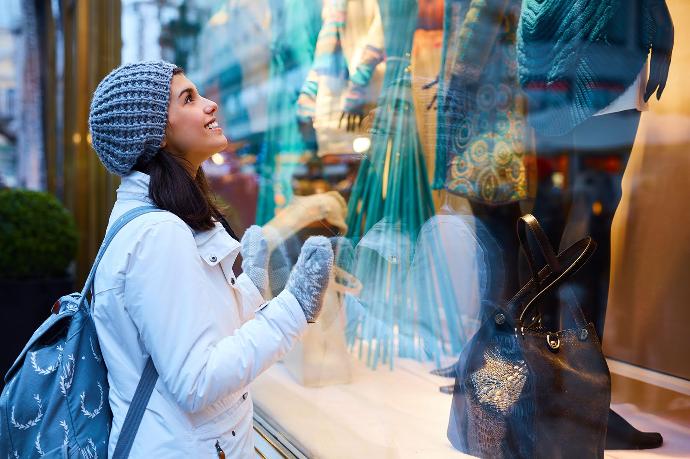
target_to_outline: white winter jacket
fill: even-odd
[[[216,441],[229,458],[254,457],[252,424],[253,410],[247,387],[260,373],[285,354],[308,326],[295,296],[286,291],[265,305],[260,293],[245,274],[235,277],[232,266],[240,250],[240,243],[230,237],[219,223],[214,229],[196,234],[178,217],[168,212],[154,212],[138,217],[123,228],[114,239],[99,265],[95,278],[94,318],[101,348],[108,369],[109,401],[114,416],[108,451],[112,454],[130,403],[149,355],[153,358],[159,377],[131,450],[130,458],[217,458]],[[123,178],[110,219],[110,225],[127,210],[152,203],[148,197],[149,176],[137,171]]]

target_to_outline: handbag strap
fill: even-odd
[[[528,235],[528,230],[532,234],[541,254],[552,272],[561,272],[561,268],[560,263],[556,254],[543,230],[534,216],[530,214],[526,214],[519,219],[517,223],[517,232],[521,247],[526,256],[536,288],[541,286],[541,280],[539,275],[540,269],[537,264],[535,255],[532,249]]]
[[[557,255],[535,217],[528,214],[518,220],[517,231],[522,249],[527,257],[533,277],[506,303],[505,307],[499,307],[514,328],[519,331],[524,327],[528,314],[539,300],[558,287],[587,261],[596,248],[596,244],[591,237],[585,237]],[[582,328],[587,324],[579,305],[566,301],[569,309],[578,327]],[[528,230],[533,236],[546,263],[539,269],[536,261],[537,256],[533,252],[528,237]]]
[[[543,279],[541,288],[534,296],[530,297],[528,302],[522,310],[517,321],[518,328],[522,328],[529,313],[539,300],[560,286],[571,276],[586,262],[594,251],[596,244],[592,239],[588,237],[574,244],[567,250],[562,253],[573,252],[576,254],[572,261],[568,262],[562,272],[558,273],[549,272]],[[577,328],[585,328],[587,323],[583,312],[573,295],[569,295],[569,299],[564,301],[567,306]]]
[[[114,451],[113,458],[120,459],[126,459],[131,449],[142,418],[158,378],[158,374],[151,357],[147,361],[126,416]],[[87,293],[91,289],[97,268],[106,250],[116,235],[125,225],[141,215],[153,212],[162,212],[163,210],[153,206],[141,206],[126,212],[116,220],[106,234],[87,278],[80,297],[79,307],[83,308]],[[84,308],[90,314],[90,308]]]

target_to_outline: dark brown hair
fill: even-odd
[[[133,169],[150,175],[149,195],[155,205],[176,215],[195,231],[204,231],[214,228],[214,220],[220,221],[232,236],[236,238],[213,198],[203,170],[200,166],[193,178],[188,171],[189,164],[186,159],[175,155],[160,147],[157,152],[148,163],[138,162]],[[173,75],[182,74],[183,70],[178,67],[173,70]]]

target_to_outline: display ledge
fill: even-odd
[[[385,367],[373,371],[359,361],[352,361],[353,373],[352,383],[318,388],[303,387],[294,380],[281,362],[268,370],[252,384],[253,399],[258,417],[256,425],[272,433],[274,443],[283,447],[281,455],[264,457],[293,457],[338,458],[367,457],[426,458],[470,457],[452,448],[446,437],[446,433],[451,397],[438,391],[439,386],[450,384],[450,380],[429,374],[430,366],[406,359],[397,359],[394,372]],[[605,458],[610,459],[678,457],[690,457],[690,426],[678,424],[666,419],[639,411],[631,404],[616,404],[613,408],[635,425],[645,430],[661,432],[665,440],[663,448],[646,451],[606,451]]]
[[[258,407],[254,408],[254,434],[256,457],[263,459],[307,459],[290,440],[286,439],[281,433],[276,431],[274,427],[267,421],[264,418]]]
[[[283,363],[278,363],[261,375],[251,386],[252,395],[257,412],[300,451],[305,457],[332,458],[360,458],[394,457],[445,458],[457,454],[445,437],[451,401],[451,396],[440,392],[438,388],[443,385],[452,384],[452,380],[428,374],[431,368],[407,359],[398,359],[395,363],[395,371],[390,371],[386,366],[373,371],[357,359],[352,361],[352,383],[315,388],[301,386],[291,376]]]

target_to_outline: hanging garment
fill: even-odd
[[[367,282],[375,283],[376,292],[368,306],[370,314],[366,315],[362,325],[363,339],[369,343],[377,342],[375,353],[366,361],[375,368],[379,358],[392,364],[395,347],[393,341],[396,327],[402,321],[415,319],[401,316],[401,305],[407,300],[402,285],[411,259],[410,249],[423,223],[432,215],[433,209],[427,175],[415,121],[411,90],[410,57],[413,36],[417,21],[417,2],[413,0],[383,0],[379,3],[384,30],[386,57],[386,71],[382,93],[374,117],[371,148],[368,155],[362,160],[348,206],[348,235],[355,244],[377,224],[384,225],[386,234],[385,247],[394,248],[399,252],[395,257],[379,257],[372,253],[363,256],[372,258],[361,263],[369,270],[365,277],[355,273],[364,283],[363,298],[368,287]]]
[[[529,99],[530,123],[538,133],[548,136],[564,135],[588,118],[609,105],[633,85],[647,59],[652,43],[661,50],[665,48],[669,53],[674,43],[657,42],[657,28],[665,24],[657,24],[651,6],[657,2],[642,0],[603,0],[595,2],[587,0],[525,0],[518,31],[517,52],[520,81]]]
[[[415,239],[420,227],[432,214],[431,195],[415,120],[411,94],[410,55],[417,18],[416,1],[410,0],[397,1],[383,0],[379,3],[384,27],[386,54],[386,71],[382,93],[374,117],[371,150],[361,163],[349,203],[348,220],[349,235],[357,242],[367,230],[383,218],[392,223],[401,222],[403,233],[409,233]]]
[[[348,17],[352,17],[351,24],[361,20],[360,16],[363,11],[374,10],[369,15],[374,16],[365,35],[360,35],[361,31],[346,27],[343,39],[343,47],[349,55],[348,49],[353,50],[351,59],[349,63],[349,80],[342,99],[342,111],[346,113],[361,114],[366,114],[366,108],[380,96],[383,77],[385,75],[384,52],[385,43],[383,25],[378,1],[373,1],[371,6],[358,9],[355,2],[351,1],[348,4]]]
[[[530,198],[530,177],[533,172],[532,147],[526,124],[524,96],[518,87],[515,50],[515,36],[520,6],[520,0],[504,1],[499,9],[495,3],[484,0],[448,0],[446,4],[444,61],[440,79],[440,104],[438,120],[438,148],[434,188],[445,186],[449,191],[479,202],[491,204],[502,204]]]
[[[321,25],[321,0],[269,0],[271,15],[271,59],[268,84],[268,125],[262,150],[257,160],[259,187],[256,220],[257,224],[263,224],[274,216],[276,208],[282,208],[292,200],[291,178],[305,151],[305,144],[299,131],[295,111],[295,106],[300,88],[305,79],[313,58],[316,38]]]
[[[322,25],[315,46],[314,58],[307,79],[302,87],[297,103],[298,115],[302,120],[317,123],[321,120],[316,113],[318,108],[322,117],[332,110],[331,101],[338,98],[338,94],[348,77],[346,61],[342,47],[342,35],[346,23],[347,7],[347,0],[326,0],[323,5],[322,16]],[[320,107],[326,103],[327,107]],[[322,96],[320,101],[318,95]]]
[[[319,155],[356,153],[353,144],[355,138],[369,136],[360,126],[348,130],[343,120],[343,106],[350,73],[356,72],[366,44],[378,34],[382,42],[380,15],[376,0],[327,0],[324,4],[322,17],[323,24],[317,40],[314,61],[306,81],[303,86],[298,101],[298,116],[306,122],[312,123],[315,131]],[[373,81],[367,81],[367,87],[379,87],[383,71],[379,70],[372,75]],[[364,94],[360,104],[369,105],[376,100],[376,94],[369,90]]]

